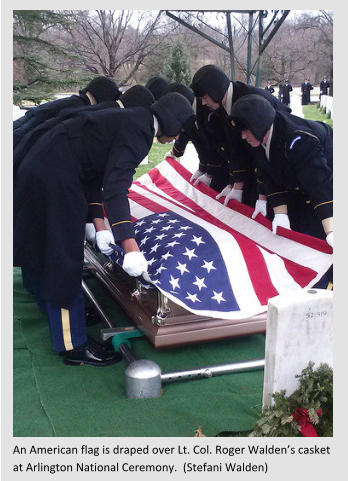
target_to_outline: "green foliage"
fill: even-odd
[[[58,39],[62,28],[70,21],[66,15],[48,10],[14,10],[13,15],[13,35],[14,47],[13,51],[14,71],[14,82],[13,95],[15,104],[20,105],[28,101],[38,105],[41,101],[53,100],[55,92],[68,88],[75,87],[81,83],[73,69],[61,66],[73,58],[65,49],[63,42]]]
[[[165,60],[163,69],[165,77],[172,82],[177,82],[189,85],[192,76],[189,62],[188,57],[184,43],[179,41],[172,46],[166,59]]]
[[[332,426],[333,420],[333,373],[331,368],[326,364],[322,364],[315,370],[313,370],[314,363],[310,362],[307,367],[300,374],[295,377],[299,379],[299,388],[287,398],[284,391],[273,393],[274,405],[264,410],[260,418],[256,423],[253,431],[248,435],[254,437],[285,437],[302,436],[298,424],[294,422],[292,416],[297,408],[303,408],[308,410],[309,417],[317,432],[318,436],[332,436],[333,432]],[[323,414],[320,419],[316,412],[321,407]]]
[[[326,123],[330,126],[333,127],[333,119],[327,117],[326,111],[327,110],[322,107],[321,106],[318,110],[315,105],[305,105],[307,106],[303,106],[303,110],[304,118],[306,119],[325,122]]]

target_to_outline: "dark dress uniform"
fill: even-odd
[[[333,216],[333,190],[332,186],[333,164],[333,129],[323,122],[306,120],[283,112],[277,112],[274,121],[268,160],[262,147],[255,148],[257,161],[264,192],[272,208],[280,205],[287,204],[290,223],[293,230],[324,239],[325,235],[321,221],[326,218]]]
[[[282,86],[282,103],[286,105],[289,105],[290,103],[290,93],[293,89],[291,85],[292,84],[286,83]]]
[[[310,104],[310,91],[313,90],[313,86],[308,82],[304,82],[301,86],[302,98],[302,105],[307,105],[309,102]]]
[[[106,109],[99,112],[80,112],[77,117],[65,120],[42,136],[32,147],[19,166],[14,187],[14,265],[25,267],[37,276],[38,295],[46,304],[46,310],[54,312],[49,318],[53,346],[56,351],[69,350],[86,342],[85,319],[81,312],[81,285],[83,262],[83,244],[88,208],[86,193],[91,185],[104,189],[103,195],[105,208],[116,242],[134,237],[127,195],[136,167],[149,152],[154,136],[153,115],[149,109],[140,107],[132,109]]]
[[[272,94],[276,91],[275,90],[272,86],[273,85],[266,85],[265,88],[265,90],[269,92],[271,94]]]
[[[31,130],[33,129],[43,122],[57,116],[62,110],[79,108],[90,105],[90,101],[88,97],[85,93],[78,95],[73,95],[69,97],[55,100],[51,102],[47,102],[37,107],[32,108],[26,112],[26,114],[21,118],[13,122],[13,147],[15,148],[23,137]]]
[[[173,152],[178,157],[183,156],[187,142],[191,140],[197,151],[199,158],[199,170],[212,176],[212,181],[210,185],[213,189],[219,192],[227,185],[236,182],[244,182],[245,186],[243,190],[243,202],[251,205],[255,205],[256,195],[256,186],[253,171],[253,162],[250,148],[246,142],[242,140],[237,132],[231,128],[227,112],[222,106],[214,111],[203,105],[201,99],[196,97],[196,122],[193,130],[180,135],[174,144]],[[290,112],[290,108],[281,104],[275,97],[263,89],[248,85],[242,82],[233,82],[232,106],[241,96],[257,93],[267,99],[275,109]]]
[[[320,96],[323,95],[328,95],[328,90],[330,86],[330,82],[326,80],[322,80],[320,83]]]

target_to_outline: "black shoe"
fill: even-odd
[[[64,359],[64,363],[68,365],[82,365],[84,364],[96,366],[107,366],[118,362],[122,359],[122,355],[119,353],[114,351],[112,352],[99,344],[96,341],[89,339],[86,343],[72,350],[63,353]]]

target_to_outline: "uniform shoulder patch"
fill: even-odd
[[[301,136],[298,136],[292,140],[289,146],[289,150],[291,150],[296,142],[301,139]]]

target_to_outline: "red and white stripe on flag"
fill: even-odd
[[[259,214],[255,220],[251,219],[253,208],[232,200],[225,207],[221,200],[215,200],[216,192],[203,184],[193,186],[189,181],[192,174],[175,160],[168,157],[132,184],[129,193],[129,199],[133,220],[138,220],[153,214],[171,211],[204,228],[213,237],[219,248],[227,270],[231,286],[239,305],[239,311],[235,313],[218,313],[215,317],[244,318],[264,312],[269,299],[280,294],[293,292],[313,286],[332,265],[332,249],[322,240],[282,228],[278,229],[277,235],[273,234],[270,221]],[[182,305],[173,292],[165,294],[175,302]],[[193,312],[204,313],[184,305]],[[207,311],[206,315],[215,316]]]

